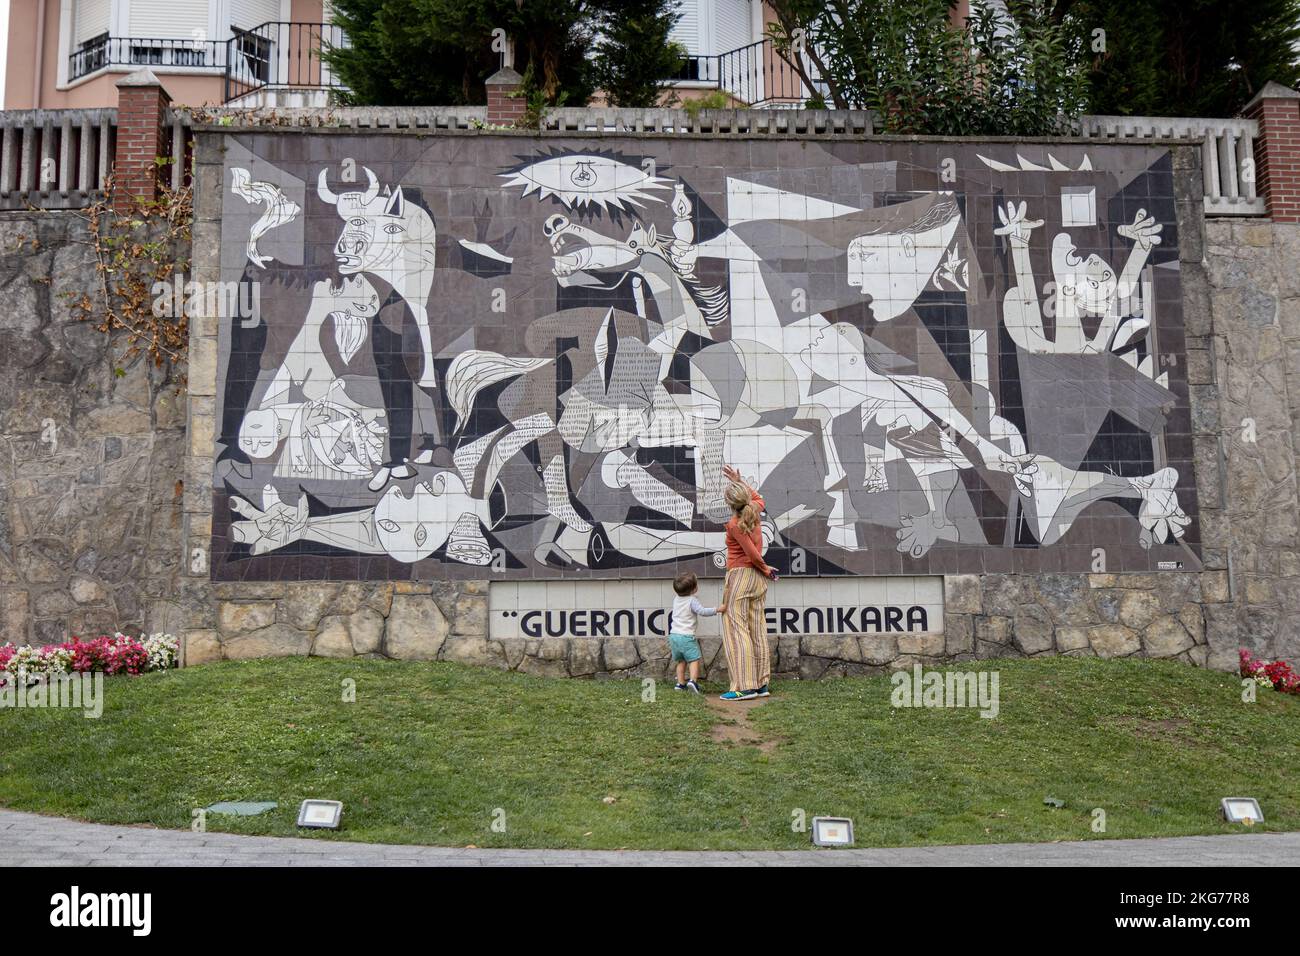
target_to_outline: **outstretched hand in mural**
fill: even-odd
[[[252,555],[260,555],[300,540],[307,528],[308,518],[308,507],[306,495],[302,495],[296,505],[288,505],[283,502],[274,486],[268,484],[263,489],[262,508],[258,508],[242,498],[231,497],[231,509],[246,520],[234,522],[231,526],[231,538],[237,542],[250,545]]]
[[[1141,499],[1138,518],[1142,529],[1139,533],[1139,542],[1143,548],[1149,549],[1153,544],[1171,542],[1182,538],[1191,520],[1179,505],[1175,489],[1178,475],[1174,468],[1164,468],[1152,475],[1131,480]]]
[[[245,520],[231,523],[231,538],[249,546],[255,556],[301,541],[310,541],[361,554],[385,554],[405,564],[427,559],[446,544],[448,560],[485,566],[492,557],[482,526],[493,524],[491,502],[473,498],[456,472],[443,470],[416,484],[409,495],[399,486],[390,487],[373,508],[308,517],[307,495],[302,493],[296,506],[285,505],[273,485],[263,488],[261,509],[237,496],[231,498],[231,508]]]
[[[1018,207],[1012,202],[1008,202],[1005,208],[997,207],[998,220],[1003,224],[993,230],[995,236],[1006,236],[1013,247],[1027,248],[1033,230],[1041,227],[1045,221],[1041,219],[1031,220],[1027,218],[1027,201],[1022,201]]]
[[[1122,306],[1133,299],[1144,267],[1153,248],[1160,243],[1162,227],[1145,209],[1139,209],[1132,223],[1118,226],[1117,234],[1135,243],[1121,274],[1117,275],[1109,264],[1095,253],[1082,257],[1067,232],[1058,233],[1052,241],[1051,258],[1056,293],[1053,340],[1046,337],[1038,290],[1029,253],[1031,232],[1044,224],[1042,219],[1029,220],[1026,202],[1010,203],[996,210],[1001,224],[993,233],[1007,238],[1017,283],[1005,293],[1003,323],[1015,343],[1028,352],[1046,354],[1098,354],[1129,344],[1146,326],[1145,322],[1129,322],[1121,341],[1114,336],[1124,316]],[[1085,315],[1102,318],[1092,337],[1086,334],[1082,323]]]

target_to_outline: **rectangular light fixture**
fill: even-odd
[[[812,822],[812,835],[813,843],[818,846],[851,846],[854,841],[852,820],[847,818],[815,817]]]
[[[1263,813],[1256,799],[1245,797],[1229,797],[1221,799],[1221,807],[1224,818],[1229,822],[1238,823],[1243,823],[1248,826],[1263,822]]]
[[[337,801],[314,799],[306,799],[301,803],[297,823],[297,827],[310,828],[339,829],[343,807],[342,803]]]

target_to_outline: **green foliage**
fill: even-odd
[[[344,103],[372,105],[472,105],[486,102],[485,80],[500,67],[500,55],[492,50],[492,30],[501,29],[515,42],[515,68],[523,74],[531,68],[542,97],[552,106],[563,96],[570,104],[585,104],[593,89],[592,68],[587,56],[599,10],[599,5],[582,0],[469,0],[338,0],[332,5],[334,20],[348,34],[349,46],[326,51],[325,58],[348,91],[340,97]]]
[[[614,0],[608,2],[600,24],[601,35],[594,63],[594,74],[597,85],[605,92],[612,106],[646,108],[657,105],[664,86],[682,67],[685,51],[681,46],[670,41],[669,35],[680,14],[680,0]]]
[[[962,27],[953,24],[949,0],[775,0],[776,22],[768,26],[777,50],[816,89],[811,77],[819,75],[835,108],[871,108],[884,132],[955,135],[1039,135],[1057,132],[1087,105],[1080,36],[1057,20],[1054,0],[1010,0],[1011,20],[988,4],[978,4]]]
[[[566,106],[568,91],[561,90],[552,102],[538,83],[534,66],[530,63],[523,74],[520,88],[514,95],[525,99],[525,111],[515,124],[515,128],[532,129],[539,129],[549,108]]]
[[[1075,0],[1069,7],[1067,22],[1077,30],[1088,50],[1091,90],[1089,111],[1103,115],[1233,116],[1270,80],[1295,88],[1300,75],[1296,51],[1300,38],[1300,0],[1254,0],[1245,6],[1238,0]]]
[[[687,99],[682,102],[682,107],[694,123],[701,111],[709,109],[724,109],[732,105],[732,100],[725,91],[715,90],[701,96]]]

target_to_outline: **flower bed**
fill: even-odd
[[[18,646],[6,643],[0,646],[0,686],[25,674],[23,682],[29,684],[51,675],[98,672],[108,675],[123,674],[137,675],[148,671],[163,670],[176,666],[179,654],[179,642],[175,636],[161,633],[135,638],[119,633],[112,636],[103,636],[90,640],[76,638],[61,644],[42,647]]]
[[[1255,658],[1249,650],[1243,648],[1239,652],[1241,676],[1253,679],[1262,686],[1271,686],[1282,693],[1300,694],[1300,675],[1296,674],[1287,662],[1281,660],[1271,661]]]

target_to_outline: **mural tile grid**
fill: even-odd
[[[221,245],[222,281],[239,290],[221,323],[212,574],[218,580],[665,578],[682,568],[721,575],[723,463],[733,464],[764,492],[767,560],[790,575],[889,575],[1197,568],[1199,552],[1170,153],[1160,147],[629,140],[524,140],[506,137],[250,136],[229,138]]]

